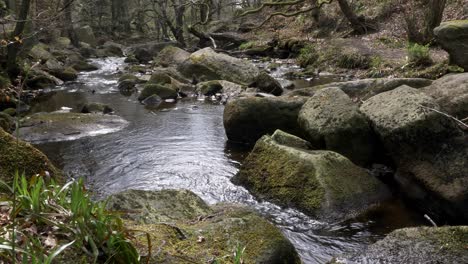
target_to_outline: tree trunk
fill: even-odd
[[[407,11],[405,15],[407,36],[409,42],[418,43],[424,45],[431,43],[434,37],[433,29],[440,25],[443,17],[443,13],[446,5],[446,0],[421,0],[416,2],[418,3],[413,3],[407,6]]]
[[[78,47],[79,47],[79,41],[74,30],[73,25],[72,15],[73,7],[73,1],[75,0],[64,0],[64,8],[65,16],[64,14],[65,30],[66,36],[70,39],[73,46]]]
[[[362,34],[367,32],[367,28],[364,22],[359,19],[359,18],[349,4],[347,0],[338,0],[338,4],[339,4],[341,10],[346,18],[350,23],[352,28],[353,28],[356,33]]]
[[[19,67],[17,63],[17,57],[19,50],[21,46],[21,42],[15,40],[15,38],[22,39],[22,35],[26,24],[30,7],[31,0],[23,0],[20,10],[18,18],[18,22],[16,23],[14,31],[11,38],[15,41],[7,47],[7,71],[10,78],[13,79],[17,77],[20,72]]]

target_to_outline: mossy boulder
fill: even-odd
[[[306,138],[318,149],[325,149],[337,152],[347,157],[357,164],[362,165],[370,165],[374,158],[375,150],[374,148],[376,140],[368,121],[365,116],[361,113],[358,106],[339,88],[326,88],[316,92],[303,106],[298,117],[298,122]]]
[[[431,145],[422,145],[419,151],[414,153],[410,157],[406,156],[399,160],[395,178],[406,197],[410,199],[419,210],[428,215],[438,223],[446,223],[463,224],[468,221],[468,210],[465,209],[468,202],[468,135],[445,140],[435,146]]]
[[[398,229],[392,232],[383,239],[371,245],[366,249],[355,254],[341,257],[335,259],[330,263],[438,263],[442,264],[461,263],[468,263],[468,250],[466,246],[468,242],[468,226],[445,226],[443,227],[418,227]]]
[[[15,124],[13,118],[8,114],[4,112],[0,112],[0,128],[8,132],[11,132],[14,127]]]
[[[259,69],[252,63],[246,60],[235,58],[225,54],[217,53],[210,48],[205,48],[191,54],[189,58],[183,64],[178,67],[178,70],[184,75],[189,78],[195,76],[198,78],[204,77],[206,81],[211,80],[225,80],[241,84],[249,84],[255,81],[255,79],[260,73]]]
[[[134,63],[139,63],[138,59],[132,54],[132,55],[127,56],[125,60],[124,61],[125,63],[136,64]]]
[[[460,20],[456,21],[449,21],[441,23],[440,26],[434,29],[434,33],[436,36],[437,40],[445,50],[449,53],[450,57],[450,62],[464,68],[465,71],[468,71],[468,20]]]
[[[109,114],[113,112],[113,109],[109,106],[105,104],[93,102],[92,102],[84,105],[81,110],[81,113],[96,113]]]
[[[159,52],[155,59],[155,63],[159,64],[161,66],[166,67],[173,66],[177,66],[181,64],[185,61],[190,57],[190,53],[184,50],[174,46],[168,46]]]
[[[78,71],[94,71],[99,69],[98,67],[94,65],[83,60],[83,61],[76,62],[72,67],[74,69]]]
[[[49,73],[38,68],[33,68],[29,73],[28,77],[26,81],[26,84],[29,89],[43,89],[52,87],[56,85],[60,85],[63,84],[63,81],[54,76]]]
[[[67,68],[52,70],[50,72],[52,75],[62,80],[63,81],[72,81],[77,79],[78,78],[78,74],[76,70],[75,69],[71,67],[67,67]]]
[[[157,84],[147,84],[141,92],[141,93],[138,98],[139,101],[142,101],[148,97],[152,95],[157,95],[163,99],[177,99],[178,95],[177,91],[171,88]]]
[[[48,47],[44,44],[38,44],[34,46],[33,46],[29,53],[30,57],[37,61],[38,60],[42,60],[46,61],[50,59],[53,59],[54,57],[47,49]]]
[[[197,84],[197,91],[201,94],[207,96],[211,96],[221,92],[223,90],[223,86],[218,82],[220,81],[206,81],[208,82],[204,82]]]
[[[129,80],[137,82],[138,81],[138,77],[132,74],[125,74],[121,75],[118,81],[119,83],[126,80]]]
[[[141,235],[135,236],[134,240],[142,255],[147,256],[148,252],[146,234],[149,234],[153,245],[159,245],[159,252],[153,251],[149,257],[151,263],[185,263],[190,262],[203,263],[215,260],[222,261],[228,261],[234,250],[240,247],[245,247],[243,258],[246,263],[301,263],[293,246],[282,234],[280,230],[254,212],[241,206],[222,204],[209,207],[197,196],[188,190],[139,191],[130,190],[119,194],[112,195],[109,202],[110,208],[124,213],[123,217],[130,220],[125,224],[131,229],[140,231]]]
[[[21,173],[25,172],[25,176],[30,177],[37,174],[44,175],[49,174],[52,178],[61,179],[62,175],[60,171],[53,165],[45,155],[28,143],[17,139],[0,128],[0,179],[4,181],[11,182],[17,170]]]
[[[65,37],[59,37],[55,39],[54,38],[53,43],[56,45],[61,48],[66,48],[70,46],[71,44],[71,40],[69,38]]]
[[[132,54],[138,61],[140,63],[147,63],[152,60],[153,60],[153,55],[148,49],[141,47],[137,47]]]
[[[112,57],[112,56],[119,57],[123,57],[123,47],[122,45],[111,41],[106,41],[102,47],[104,51],[104,54],[107,58],[107,56]]]
[[[171,82],[171,77],[167,74],[166,73],[157,71],[158,72],[153,73],[151,76],[150,80],[148,81],[149,83],[163,85],[172,83]]]
[[[420,88],[428,86],[432,84],[432,80],[421,78],[372,78],[370,79],[365,79],[343,82],[335,82],[323,85],[298,89],[288,94],[288,96],[306,95],[311,96],[318,90],[333,87],[337,87],[343,90],[346,94],[352,98],[357,98],[362,100],[366,100],[375,95],[395,89],[403,85],[409,86],[413,88]]]
[[[83,42],[88,44],[94,47],[97,45],[97,41],[92,28],[89,26],[82,26],[84,27],[77,28],[75,31],[77,38],[79,42]]]
[[[432,97],[441,108],[442,111],[458,118],[461,119],[468,117],[468,73],[462,73],[460,74],[455,74],[447,75],[433,82],[433,84],[421,90],[424,91],[423,92]]]
[[[400,159],[404,156],[411,156],[411,153],[424,145],[433,145],[453,136],[459,135],[460,131],[453,120],[430,109],[441,110],[434,99],[415,89],[407,86],[402,86],[394,90],[377,95],[364,102],[360,109],[370,120],[375,130],[381,139],[387,151],[396,159]]]
[[[256,78],[254,82],[249,85],[251,87],[255,87],[261,91],[262,92],[273,94],[273,95],[278,96],[282,94],[283,90],[281,84],[266,72],[262,71]]]
[[[389,198],[389,192],[383,184],[364,169],[355,165],[345,157],[337,153],[329,151],[314,151],[297,148],[297,145],[289,146],[280,144],[269,136],[263,136],[256,144],[252,151],[245,160],[238,174],[233,178],[233,182],[244,186],[253,194],[261,199],[267,200],[283,206],[296,208],[317,219],[328,221],[342,221],[359,215]]]
[[[266,98],[248,97],[230,101],[225,106],[223,118],[224,125],[228,139],[237,142],[250,143],[254,143],[261,137],[266,134],[272,134],[275,130],[279,129],[296,135],[300,135],[301,131],[297,122],[299,112],[306,100],[305,98],[296,98],[270,97]]]

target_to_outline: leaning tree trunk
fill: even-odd
[[[367,28],[366,24],[357,16],[352,8],[349,4],[347,0],[338,0],[338,4],[339,4],[341,10],[346,18],[350,23],[355,32],[361,34],[366,33],[368,29]]]
[[[23,0],[21,7],[19,12],[18,21],[15,26],[14,33],[13,31],[12,39],[14,39],[13,43],[8,46],[7,51],[7,71],[10,78],[13,79],[17,77],[20,72],[19,67],[17,63],[17,57],[22,41],[21,43],[22,36],[27,20],[31,2],[31,0]]]

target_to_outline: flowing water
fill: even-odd
[[[343,223],[333,224],[321,223],[294,210],[281,208],[270,203],[257,201],[245,188],[233,184],[229,181],[238,171],[243,159],[250,150],[245,147],[227,143],[223,125],[223,106],[215,102],[200,101],[195,98],[187,98],[173,104],[165,104],[156,110],[149,110],[138,103],[135,96],[125,97],[118,92],[117,86],[118,72],[123,66],[123,59],[107,58],[92,61],[101,67],[99,71],[81,74],[77,82],[67,84],[54,90],[44,99],[33,107],[33,112],[47,112],[59,110],[65,107],[77,110],[86,102],[100,102],[110,105],[118,115],[129,121],[129,125],[122,130],[114,133],[71,141],[42,143],[38,145],[54,162],[72,177],[85,177],[87,182],[98,195],[102,196],[128,189],[138,189],[153,190],[168,188],[175,189],[189,189],[211,204],[219,202],[233,202],[245,204],[255,209],[276,224],[292,242],[299,252],[304,263],[324,263],[332,257],[346,252],[359,250],[396,228],[414,225],[417,218],[398,201],[390,203],[383,211],[364,218]]]

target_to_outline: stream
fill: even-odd
[[[316,221],[295,210],[281,208],[270,203],[258,201],[244,188],[231,183],[230,179],[236,174],[243,160],[249,151],[246,147],[228,143],[223,126],[223,106],[217,102],[201,101],[196,98],[186,98],[171,104],[165,103],[156,110],[147,109],[137,101],[135,95],[128,97],[121,95],[117,89],[118,71],[124,67],[123,58],[105,58],[92,60],[101,70],[80,74],[78,80],[53,89],[50,94],[39,103],[32,107],[32,112],[53,112],[67,107],[77,111],[87,102],[99,102],[110,105],[118,115],[129,121],[129,126],[117,132],[93,137],[87,137],[72,141],[40,143],[36,145],[59,167],[72,177],[84,177],[92,190],[100,197],[128,189],[143,189],[147,190],[168,189],[189,189],[211,204],[221,202],[241,203],[253,208],[277,225],[296,247],[304,263],[325,263],[333,257],[346,252],[357,251],[381,238],[394,229],[420,224],[420,218],[404,206],[400,200],[396,199],[381,210],[371,215],[343,223],[331,224]],[[281,78],[281,70],[274,77]]]

